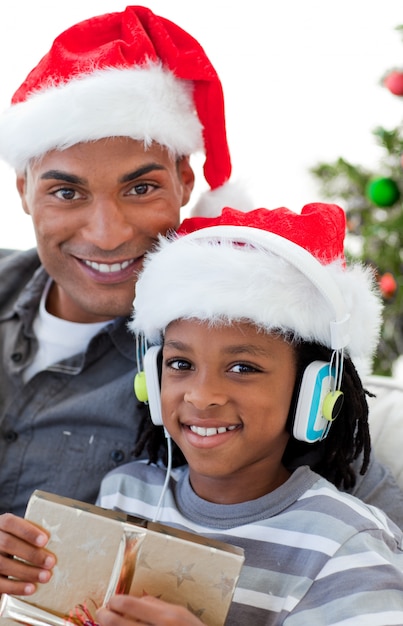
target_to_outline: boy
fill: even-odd
[[[348,487],[356,481],[352,463],[362,451],[364,473],[370,451],[365,394],[358,374],[367,372],[379,332],[381,305],[368,270],[359,266],[346,268],[343,253],[345,214],[337,205],[306,205],[299,216],[283,209],[242,214],[227,208],[220,218],[185,220],[180,233],[196,231],[173,241],[162,241],[159,250],[150,255],[137,286],[132,329],[151,343],[162,344],[161,381],[161,404],[164,429],[185,456],[188,466],[171,480],[160,510],[158,506],[166,471],[160,465],[163,434],[153,424],[147,444],[155,465],[129,464],[114,471],[103,480],[98,504],[142,515],[245,547],[246,559],[226,624],[397,624],[403,621],[403,572],[402,535],[379,510],[367,507],[354,498],[340,494],[333,485]],[[98,611],[101,626],[123,626],[128,618],[154,624],[169,624],[158,612],[163,610],[162,602],[115,596],[109,608]],[[152,420],[159,423],[158,408],[150,394]],[[191,615],[188,624],[197,623]]]
[[[184,221],[178,238],[162,239],[159,248],[149,255],[137,285],[132,331],[152,344],[143,357],[152,419],[138,447],[146,446],[152,463],[135,462],[116,469],[103,480],[98,502],[103,507],[119,509],[242,546],[246,557],[226,625],[309,624],[403,624],[403,535],[382,512],[340,492],[334,485],[352,486],[355,480],[353,461],[362,453],[362,473],[368,464],[370,449],[365,394],[356,368],[365,373],[377,341],[382,304],[373,289],[371,272],[361,267],[346,268],[343,253],[345,217],[338,206],[315,204],[305,206],[299,216],[285,209],[244,213],[226,208],[220,218],[197,218]],[[128,626],[136,624],[201,626],[202,622],[186,608],[169,605],[157,598],[116,595],[96,614],[100,626]],[[33,548],[35,530],[24,520],[16,520],[26,529],[24,553],[21,537],[8,538],[30,564],[3,559],[2,568],[20,580],[3,581],[0,591],[32,593],[35,581],[49,578],[52,557],[44,548]],[[174,455],[188,462],[174,471],[165,490],[169,469],[164,468],[165,442],[174,439]],[[152,391],[161,371],[161,395]]]

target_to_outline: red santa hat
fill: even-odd
[[[54,149],[62,150],[78,143],[113,136],[127,136],[144,142],[146,146],[154,141],[168,148],[173,154],[181,156],[201,151],[205,153],[204,174],[211,191],[220,188],[230,179],[231,164],[226,134],[223,95],[219,77],[200,44],[190,35],[175,24],[142,6],[128,6],[124,11],[97,16],[72,26],[55,39],[50,50],[30,73],[13,96],[11,106],[0,118],[0,156],[18,171],[23,171],[30,160]],[[217,202],[223,204],[219,193],[215,192]]]
[[[137,283],[133,317],[129,325],[135,334],[142,334],[150,343],[159,343],[168,324],[173,320],[195,318],[215,325],[239,320],[248,320],[267,332],[273,331],[323,345],[339,352],[345,350],[351,357],[362,375],[369,373],[372,356],[377,344],[380,330],[382,306],[371,269],[358,264],[347,266],[344,255],[345,212],[336,205],[316,203],[304,206],[299,215],[283,207],[274,210],[258,209],[247,213],[228,208],[217,218],[192,218],[184,221],[175,238],[161,238],[157,250],[149,254]]]

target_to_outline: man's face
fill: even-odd
[[[81,143],[62,151],[51,151],[30,165],[25,176],[17,176],[17,185],[25,212],[31,215],[35,231],[39,256],[45,268],[54,281],[47,303],[47,311],[61,318],[76,322],[100,322],[131,313],[136,276],[142,265],[144,255],[156,241],[158,234],[178,227],[180,209],[189,199],[194,183],[193,173],[186,157],[178,162],[163,148],[156,144],[145,150],[143,143],[126,138],[110,138],[88,143]]]

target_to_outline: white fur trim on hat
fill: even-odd
[[[143,333],[150,343],[159,342],[167,325],[174,320],[194,318],[212,323],[227,323],[237,320],[249,320],[266,331],[277,330],[285,334],[292,332],[298,338],[332,347],[331,326],[336,314],[329,301],[309,277],[282,257],[259,247],[241,246],[224,240],[219,243],[206,239],[193,241],[185,236],[173,241],[161,239],[158,250],[149,255],[137,284],[133,318],[129,326],[134,333]],[[364,375],[368,370],[378,340],[381,322],[382,303],[375,293],[374,279],[370,269],[357,264],[348,268],[344,267],[342,261],[335,261],[327,265],[317,262],[330,284],[334,281],[337,294],[342,294],[346,311],[350,314],[349,340],[345,348],[352,359],[360,363],[360,374]]]
[[[202,127],[195,110],[192,93],[192,82],[177,79],[170,71],[164,69],[158,64],[151,64],[145,67],[99,70],[74,78],[67,83],[48,87],[30,95],[27,100],[11,106],[0,118],[0,156],[18,171],[23,171],[31,158],[40,156],[53,149],[63,150],[77,143],[115,136],[124,136],[143,141],[147,147],[153,140],[178,155],[187,155],[203,150]]]
[[[208,217],[214,217],[221,214],[223,207],[229,207],[236,206],[238,210],[246,212],[254,208],[255,204],[252,199],[245,190],[246,186],[239,182],[231,181],[213,190],[206,191],[200,195],[196,203],[192,208],[190,212],[190,216]]]

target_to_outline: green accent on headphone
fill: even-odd
[[[137,373],[134,379],[134,392],[138,400],[145,403],[148,401],[148,394],[147,390],[145,372],[141,371],[142,372]]]
[[[336,391],[328,393],[324,399],[322,409],[322,414],[324,418],[330,422],[332,422],[336,419],[340,412],[343,404],[344,399],[344,395],[342,391],[336,389]]]

